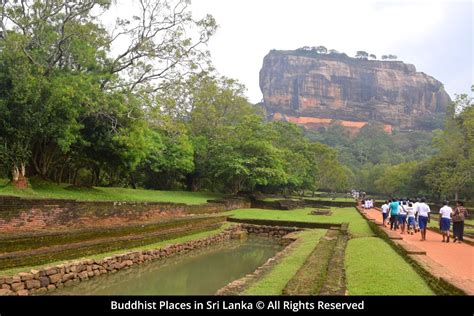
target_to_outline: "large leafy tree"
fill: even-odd
[[[56,0],[41,1],[37,0],[6,1],[2,0],[0,8],[0,66],[2,70],[0,84],[3,88],[0,96],[2,156],[13,172],[13,179],[27,170],[44,178],[60,177],[63,172],[56,172],[58,168],[91,168],[96,175],[94,183],[98,182],[98,174],[105,164],[101,158],[112,156],[110,161],[118,163],[112,169],[134,170],[147,155],[153,138],[148,135],[144,109],[150,105],[150,96],[164,87],[164,80],[181,76],[201,69],[207,65],[208,53],[202,47],[214,33],[216,26],[214,19],[210,15],[198,20],[194,19],[189,9],[190,1],[172,1],[144,0],[136,1],[134,17],[119,17],[112,31],[108,33],[96,18],[112,6],[111,0],[60,1]],[[127,47],[117,47],[118,40],[129,43]]]

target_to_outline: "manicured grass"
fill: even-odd
[[[293,251],[284,257],[281,261],[259,280],[248,288],[243,294],[248,295],[281,295],[284,288],[289,281],[303,264],[314,249],[322,236],[326,233],[326,230],[320,229],[301,231],[298,235],[299,243]]]
[[[263,199],[263,201],[270,202],[281,200],[290,200],[297,201],[303,199],[319,201],[324,201],[343,202],[354,202],[354,198],[340,197],[333,197],[335,198],[329,197],[322,197],[318,196],[314,197],[308,197],[306,196],[302,197],[300,196],[296,197],[297,196],[289,198],[279,197],[268,197]]]
[[[73,199],[87,201],[126,201],[159,202],[167,202],[191,204],[201,204],[205,203],[210,199],[215,199],[221,197],[221,195],[212,193],[202,192],[172,191],[165,191],[109,187],[74,188],[69,185],[59,185],[49,182],[32,179],[30,188],[22,190],[17,189],[13,187],[4,180],[0,182],[0,195],[6,195],[23,197],[28,198],[44,198]]]
[[[20,272],[30,271],[32,268],[37,270],[46,267],[53,266],[65,263],[76,261],[82,259],[100,259],[111,256],[116,254],[120,254],[135,251],[149,250],[164,247],[168,245],[186,242],[191,240],[195,240],[208,237],[219,233],[228,228],[233,224],[229,223],[224,223],[221,227],[212,230],[204,231],[187,235],[171,239],[136,247],[128,248],[123,248],[119,250],[92,255],[90,256],[80,257],[70,260],[66,260],[51,262],[46,264],[31,266],[26,266],[15,268],[8,269],[0,271],[0,275],[9,276],[16,274]]]
[[[347,288],[350,295],[435,295],[432,291],[421,277],[412,267],[383,240],[379,238],[369,237],[357,238],[349,240],[346,250],[345,262],[347,282]]]
[[[297,209],[289,211],[258,209],[239,209],[225,213],[236,218],[245,219],[261,219],[270,220],[293,221],[299,221],[325,223],[332,223],[336,224],[345,223],[349,223],[349,231],[352,237],[357,237],[372,236],[374,235],[367,223],[357,211],[354,207],[347,207],[343,208],[331,208],[333,213],[329,216],[321,215],[310,215],[310,211],[316,208],[311,208]]]
[[[271,202],[283,200],[288,200],[297,201],[301,199],[299,198],[289,198],[289,199],[282,197],[266,197],[268,198],[264,198],[263,201],[267,202]]]
[[[344,202],[354,202],[356,201],[352,198],[346,197],[333,197],[335,198],[329,197],[304,197],[304,199],[320,201],[325,201]]]

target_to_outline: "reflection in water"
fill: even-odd
[[[187,254],[164,260],[160,260],[137,265],[113,274],[106,274],[70,287],[51,292],[55,295],[211,295],[230,282],[252,272],[269,258],[275,255],[283,247],[277,243],[267,238],[251,237],[244,241],[234,240],[227,241],[220,244],[191,252]]]

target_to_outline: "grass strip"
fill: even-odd
[[[248,289],[244,291],[243,295],[281,295],[287,283],[296,273],[306,260],[327,230],[314,229],[300,232],[297,234],[298,240],[294,242],[298,243],[298,244],[291,253],[283,258],[281,262],[276,265],[266,274],[262,278],[251,285]]]
[[[256,219],[282,221],[295,221],[317,223],[332,223],[334,224],[349,223],[349,232],[352,237],[362,237],[373,236],[374,234],[367,222],[357,211],[354,207],[346,207],[342,208],[332,207],[332,215],[311,215],[310,212],[316,208],[312,207],[287,211],[262,209],[239,209],[223,213],[221,213],[235,218],[242,219]]]
[[[345,263],[347,283],[347,288],[350,295],[435,295],[422,277],[394,250],[382,239],[374,237],[363,237],[349,240],[346,249]]]
[[[60,185],[47,181],[36,179],[30,179],[31,186],[26,189],[16,189],[10,184],[4,181],[0,185],[0,195],[14,196],[28,198],[69,199],[73,199],[81,201],[121,201],[164,202],[194,204],[204,204],[210,199],[214,199],[222,197],[222,195],[213,193],[205,192],[173,191],[165,191],[111,187],[73,187],[67,184]]]
[[[328,230],[325,236],[321,238],[317,245],[304,263],[294,276],[286,285],[283,291],[283,295],[317,295],[325,283],[327,276],[329,262],[333,254],[339,232],[336,230]]]

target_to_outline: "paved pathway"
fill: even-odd
[[[468,283],[468,287],[474,291],[474,246],[464,243],[443,243],[441,234],[427,229],[426,241],[420,241],[421,237],[421,233],[415,233],[414,235],[404,234],[400,234],[400,229],[396,233],[403,238],[403,241],[410,245],[412,245],[426,252],[426,256],[428,257],[437,263],[450,274],[462,279]],[[373,208],[365,210],[368,217],[374,219],[376,223],[382,224],[382,216],[380,210]],[[383,229],[390,231],[389,226]]]

